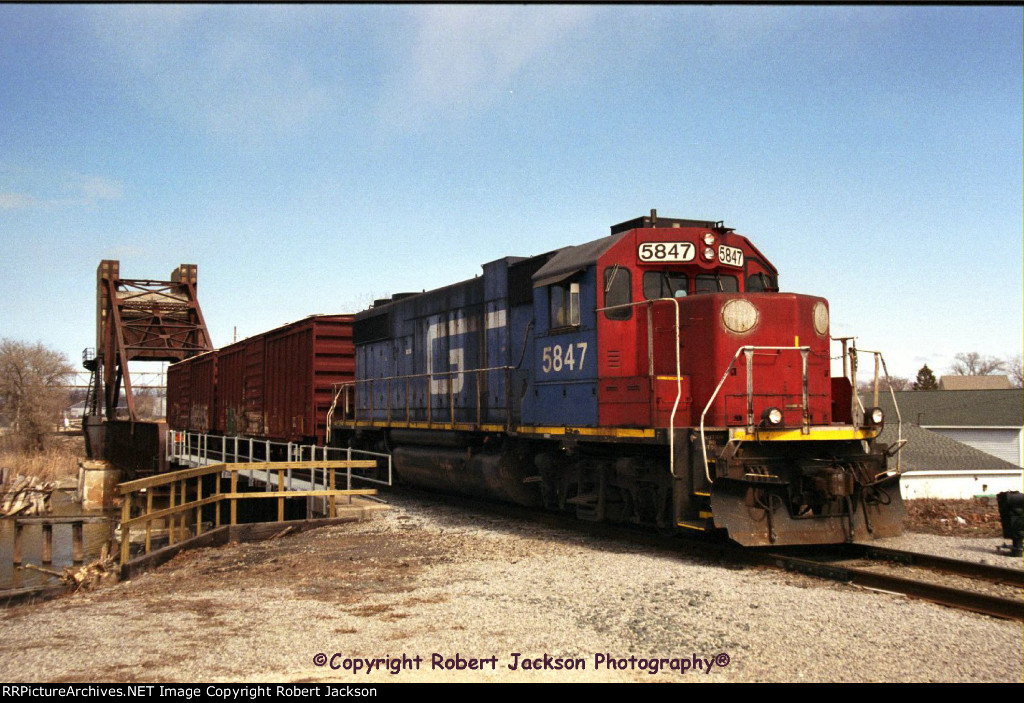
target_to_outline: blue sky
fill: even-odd
[[[314,6],[0,6],[0,13],[0,336],[55,346],[77,364],[82,348],[95,344],[95,269],[102,258],[120,259],[123,277],[163,279],[179,263],[198,263],[200,300],[216,346],[310,314],[355,311],[385,294],[436,287],[477,275],[480,264],[507,255],[530,255],[604,236],[610,225],[657,209],[664,216],[722,220],[750,238],[779,267],[782,289],[825,296],[831,303],[834,335],[857,335],[861,346],[885,351],[891,373],[912,377],[925,361],[940,374],[962,350],[1009,357],[1022,352],[1022,72],[1021,7]]]

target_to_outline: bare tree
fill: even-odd
[[[889,385],[893,391],[901,391],[910,390],[912,385],[910,379],[902,377],[893,376],[888,379]]]
[[[902,391],[911,389],[911,383],[909,379],[903,377],[893,376],[887,380],[883,376],[879,380],[879,390],[887,390],[891,387],[892,391]],[[858,393],[868,393],[873,391],[874,385],[873,379],[866,381],[860,381],[858,384]]]
[[[40,343],[33,345],[5,338],[0,341],[0,421],[11,428],[14,438],[26,449],[43,449],[47,438],[54,430],[68,401],[67,378],[75,373],[65,354],[45,347]]]
[[[982,357],[978,352],[956,353],[954,362],[949,369],[953,375],[968,376],[976,376],[989,375],[1006,370],[1006,361],[997,357],[989,356]]]
[[[141,419],[150,420],[158,419],[162,415],[161,410],[161,403],[162,397],[159,389],[142,387],[134,390],[134,399],[137,416]]]
[[[1009,360],[1007,370],[1009,374],[1011,381],[1016,388],[1024,388],[1024,369],[1022,369],[1022,355],[1019,354]]]

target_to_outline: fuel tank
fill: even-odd
[[[532,461],[509,450],[490,452],[479,451],[474,453],[469,449],[453,449],[444,447],[411,445],[398,447],[393,450],[394,469],[402,482],[430,489],[506,501],[529,507],[542,507],[541,485]]]

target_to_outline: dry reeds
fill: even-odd
[[[78,460],[84,457],[82,438],[78,437],[62,437],[52,443],[45,451],[32,451],[17,447],[14,443],[4,442],[4,438],[0,438],[0,474],[8,477],[21,476],[29,477],[42,482],[51,482],[77,475]]]

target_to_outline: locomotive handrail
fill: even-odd
[[[751,358],[754,351],[773,351],[800,350],[803,356],[803,406],[805,427],[807,420],[808,398],[806,356],[811,347],[770,347],[742,346],[737,351],[711,396],[701,415],[700,426],[700,435],[706,479],[711,483],[710,471],[707,460],[707,448],[705,434],[705,417],[729,375],[741,353],[748,356],[747,381],[748,409],[748,422],[751,421],[752,366]],[[888,382],[889,377],[884,357],[880,351],[857,349],[854,344],[849,350],[854,390],[856,386],[857,352],[873,353],[875,361],[874,401],[877,406],[879,363]],[[901,471],[900,451],[906,443],[902,438],[902,419],[891,383],[889,389],[897,418],[897,441],[894,445],[897,462],[895,470],[886,471],[878,476],[888,475],[893,471],[898,475]],[[863,415],[864,409],[858,394],[853,393]],[[845,354],[844,356],[844,375],[845,373]]]
[[[326,443],[330,441],[331,427],[338,400],[342,392],[348,389],[355,389],[358,383],[370,383],[371,392],[371,420],[374,413],[372,390],[374,381],[388,381],[388,393],[387,422],[391,423],[391,381],[404,380],[406,384],[406,420],[411,422],[410,393],[409,382],[417,378],[441,376],[448,376],[448,388],[449,406],[453,427],[456,423],[451,381],[450,377],[457,374],[468,373],[476,373],[476,403],[477,427],[482,426],[482,405],[480,395],[479,373],[503,371],[505,386],[505,424],[506,430],[511,430],[511,405],[509,373],[520,368],[525,357],[529,336],[534,325],[532,319],[527,325],[524,333],[523,344],[518,362],[513,366],[506,365],[476,369],[466,369],[451,371],[439,371],[405,375],[364,379],[332,384],[333,398],[326,416]],[[433,405],[427,403],[428,426],[433,423],[432,414]],[[358,422],[358,406],[353,402],[353,415],[352,422]]]
[[[486,373],[503,372],[505,381],[506,415],[505,424],[507,429],[511,427],[511,413],[509,389],[509,373],[518,367],[505,365],[472,369],[462,369],[450,371],[439,371],[361,379],[332,384],[335,390],[333,400],[327,414],[327,440],[339,397],[348,389],[355,389],[361,384],[369,384],[371,391],[370,420],[373,421],[374,410],[372,393],[374,382],[388,382],[387,407],[387,421],[391,422],[391,382],[403,380],[406,384],[406,421],[411,421],[410,395],[408,386],[410,381],[418,379],[433,379],[437,377],[446,377],[448,382],[447,395],[452,426],[456,425],[451,378],[457,375],[474,374],[477,381],[476,406],[477,426],[482,425],[482,407],[479,378],[480,374]],[[433,406],[429,401],[426,408],[428,425],[433,423]],[[358,403],[353,403],[353,413],[352,422],[358,422]]]
[[[804,419],[806,424],[808,399],[806,354],[810,352],[810,346],[793,347],[761,346],[744,345],[738,348],[734,356],[703,410],[700,421],[700,436],[705,473],[708,483],[712,484],[707,458],[707,448],[705,436],[705,419],[706,415],[728,377],[741,353],[749,355],[747,369],[748,423],[751,418],[750,402],[752,390],[752,354],[756,351],[800,351],[803,357],[803,402]]]
[[[670,301],[674,304],[675,309],[674,322],[676,371],[675,376],[677,387],[677,393],[669,419],[669,429],[670,475],[674,478],[678,478],[674,469],[674,421],[682,395],[679,308],[679,303],[677,297],[652,299],[610,306],[595,308],[595,312],[601,312],[615,309],[635,307],[641,305],[648,305],[648,343],[649,373],[653,376],[653,357],[652,324],[650,313],[654,303]]]
[[[859,395],[856,391],[856,381],[857,355],[861,352],[874,355],[875,365],[873,388],[873,405],[878,406],[879,363],[884,374],[897,419],[897,440],[894,451],[897,461],[896,472],[901,474],[901,458],[900,451],[907,441],[902,438],[902,418],[895,394],[882,352],[873,350],[858,349],[854,343],[849,350],[851,359],[853,394],[862,415],[865,411]]]
[[[368,383],[374,381],[403,380],[413,378],[422,378],[434,376],[451,375],[456,375],[465,373],[490,372],[508,370],[514,370],[516,367],[508,365],[502,366],[488,367],[473,369],[466,369],[450,371],[442,371],[426,372],[415,374],[400,375],[362,379],[331,384],[333,387],[344,386],[353,386],[360,383]]]

